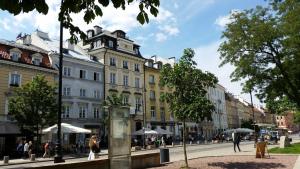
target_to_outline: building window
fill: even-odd
[[[84,70],[80,70],[80,78],[82,79],[86,79],[86,71]]]
[[[19,74],[11,74],[10,82],[10,86],[14,86],[19,87],[20,85],[20,81],[21,79]]]
[[[109,43],[108,44],[110,48],[113,48],[113,41],[109,40]]]
[[[84,106],[80,106],[79,109],[79,118],[86,118],[86,107]]]
[[[129,96],[123,96],[123,103],[124,105],[128,105],[129,101]]]
[[[71,76],[71,68],[69,67],[64,67],[63,70],[63,75],[65,76],[69,76],[67,77]]]
[[[161,121],[164,122],[165,122],[165,108],[163,107],[160,108]]]
[[[139,78],[135,78],[135,86],[136,88],[140,88],[140,79]]]
[[[150,99],[153,100],[155,99],[155,91],[151,90],[150,93]]]
[[[156,118],[155,106],[151,106],[151,107],[150,111],[151,115],[152,118]]]
[[[150,75],[149,78],[149,82],[150,84],[154,84],[155,83],[155,79],[154,75]]]
[[[116,66],[116,63],[115,58],[111,57],[110,60],[110,66]]]
[[[86,97],[86,90],[84,89],[80,89],[80,97]]]
[[[34,65],[38,65],[39,66],[41,61],[39,61],[41,60],[37,58],[33,58],[33,61],[32,61]]]
[[[101,45],[101,40],[96,40],[98,41],[94,42],[94,48],[99,48]]]
[[[19,61],[20,55],[20,53],[12,52],[11,53],[11,59],[14,61]]]
[[[99,99],[100,97],[100,91],[99,90],[95,90],[94,93],[94,98]]]
[[[94,117],[95,119],[99,119],[100,115],[99,108],[98,107],[94,107]]]
[[[141,98],[140,97],[136,97],[136,110],[137,112],[141,111]]]
[[[69,118],[70,110],[70,106],[68,105],[64,105],[66,106],[63,106],[62,118]]]
[[[66,96],[70,96],[71,94],[71,88],[69,87],[64,87],[63,90],[63,95]]]
[[[134,70],[138,72],[140,72],[139,64],[134,64]]]
[[[137,48],[134,49],[135,53],[135,54],[139,54],[139,49]]]
[[[110,73],[110,84],[116,84],[116,74],[114,73]]]
[[[88,38],[91,38],[93,36],[93,32],[91,31],[89,31],[88,34]]]
[[[124,59],[123,63],[123,67],[124,69],[128,69],[128,61],[125,61]]]
[[[94,81],[100,81],[100,73],[96,72],[94,72]]]
[[[123,78],[123,85],[127,87],[128,87],[128,75],[124,75]]]

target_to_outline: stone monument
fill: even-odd
[[[281,136],[280,139],[280,148],[284,148],[288,146],[290,146],[290,139],[286,136]]]
[[[115,107],[110,107],[109,110],[109,143],[108,156],[110,163],[110,169],[131,169],[131,128],[129,111],[129,107],[125,106],[119,106]]]

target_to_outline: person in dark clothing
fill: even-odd
[[[241,152],[241,150],[239,146],[241,139],[241,138],[240,134],[236,133],[233,133],[233,137],[234,149],[235,153],[236,151],[236,145],[238,148],[239,152]]]

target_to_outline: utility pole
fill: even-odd
[[[254,109],[252,95],[252,91],[250,88],[250,92],[248,93],[250,93],[251,105],[252,113],[252,117],[254,129],[254,138],[255,136],[254,140],[255,139],[254,147],[256,147],[257,140],[257,136],[255,128],[255,120]]]

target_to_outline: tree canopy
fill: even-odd
[[[222,61],[221,66],[228,63],[234,65],[235,69],[231,75],[232,81],[238,81],[243,79],[246,81],[243,87],[244,92],[248,92],[253,89],[256,92],[259,99],[266,102],[273,100],[279,100],[286,97],[300,108],[300,36],[299,32],[300,28],[300,0],[270,0],[268,7],[263,7],[259,6],[253,9],[243,11],[232,14],[231,18],[232,22],[227,25],[222,37],[224,40],[219,49]]]
[[[33,78],[32,82],[26,84],[20,88],[16,89],[12,96],[9,100],[9,114],[13,116],[21,128],[25,128],[33,132],[36,131],[38,136],[38,130],[46,126],[52,125],[56,122],[57,112],[56,87],[51,85],[46,81],[44,76],[39,75]]]
[[[185,167],[188,168],[188,164],[186,152],[185,135],[186,126],[185,128],[186,121],[195,121],[197,122],[206,118],[211,121],[211,114],[215,109],[213,104],[208,99],[206,95],[208,87],[214,87],[218,80],[214,75],[208,72],[203,72],[199,69],[196,68],[196,63],[193,59],[195,52],[191,49],[185,49],[181,58],[180,57],[179,63],[176,63],[173,68],[170,64],[164,65],[161,71],[160,80],[160,85],[169,87],[175,90],[171,93],[165,93],[161,95],[161,100],[166,100],[170,107],[170,111],[173,112],[176,118],[177,119],[183,122],[183,139],[185,162]]]
[[[129,5],[136,1],[139,2],[139,8],[140,12],[137,15],[136,19],[142,24],[149,22],[149,18],[148,14],[153,14],[151,15],[157,16],[158,12],[158,8],[160,4],[160,0],[96,0],[62,0],[61,9],[59,15],[58,20],[62,22],[64,28],[69,29],[70,35],[71,35],[70,40],[72,42],[77,42],[78,40],[77,34],[79,34],[81,39],[85,39],[86,35],[79,27],[81,25],[74,25],[72,19],[71,14],[76,14],[82,12],[84,13],[84,18],[83,16],[84,21],[88,24],[92,22],[97,16],[102,16],[103,14],[102,9],[107,6],[111,4],[116,8],[122,8],[123,10]],[[0,10],[6,10],[12,14],[17,15],[23,12],[29,12],[35,10],[40,13],[44,14],[48,14],[49,7],[46,0],[0,0]]]

